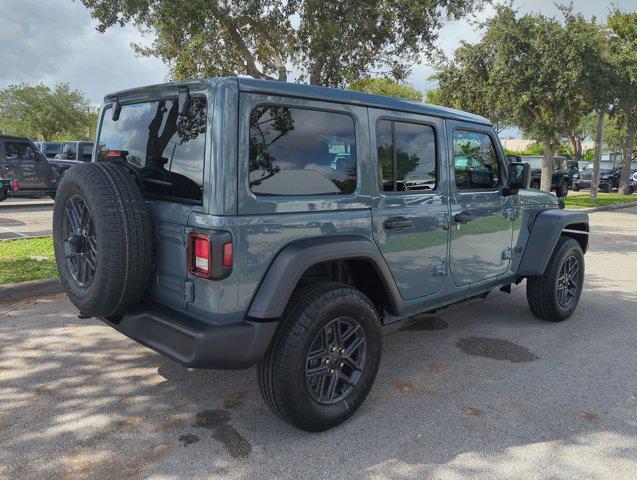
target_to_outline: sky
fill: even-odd
[[[148,43],[149,39],[143,36],[133,27],[113,27],[103,34],[96,31],[96,24],[79,0],[0,0],[0,89],[10,84],[24,82],[32,84],[41,82],[52,87],[58,82],[65,82],[85,93],[93,104],[100,105],[105,94],[122,89],[164,82],[168,73],[167,67],[158,59],[135,55],[130,43]],[[440,32],[438,45],[448,56],[459,46],[461,41],[475,42],[481,37],[480,33],[467,19],[447,24]],[[605,17],[612,5],[616,4],[626,10],[635,10],[635,0],[574,0],[575,10],[590,16]],[[523,12],[538,11],[551,15],[559,13],[552,0],[515,0],[514,5]],[[414,66],[408,81],[419,90],[426,90],[432,87],[432,83],[426,79],[435,71],[424,62]],[[475,15],[471,20],[483,20],[493,15],[493,8],[487,7]]]

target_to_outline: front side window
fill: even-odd
[[[202,200],[207,105],[205,98],[195,97],[191,99],[188,112],[183,116],[178,116],[178,100],[174,99],[123,105],[118,120],[112,121],[110,110],[106,110],[102,123],[98,143],[98,161],[105,161],[115,157],[125,161],[136,169],[144,180],[144,193],[159,196],[198,202]]]
[[[500,166],[493,143],[489,135],[481,133],[459,130],[454,130],[453,137],[455,176],[456,187],[460,190],[474,190],[493,189],[498,186],[500,177]]]
[[[18,142],[5,142],[5,155],[7,159],[35,160],[36,156],[36,152],[34,148],[30,145],[26,143]]]
[[[252,192],[258,195],[297,195],[348,194],[355,191],[357,179],[357,164],[354,120],[346,114],[279,106],[261,106],[253,109],[250,116],[249,149],[249,185]]]
[[[381,190],[386,192],[399,191],[411,192],[416,191],[428,191],[435,190],[437,182],[436,151],[436,141],[434,129],[426,125],[396,121],[380,120],[376,128],[379,166],[379,186]]]

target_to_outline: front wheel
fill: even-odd
[[[572,190],[576,192],[578,192],[580,191],[580,187],[578,183],[574,182],[573,182],[572,186]]]
[[[321,282],[297,291],[293,296],[282,318],[276,334],[264,358],[259,364],[257,370],[258,381],[263,398],[272,411],[288,423],[303,430],[315,432],[329,429],[343,422],[357,410],[370,391],[379,367],[382,347],[380,322],[376,311],[369,299],[361,292],[349,286],[333,282]]]
[[[605,185],[602,190],[605,193],[611,193],[612,188],[612,184],[610,182],[606,184]]]
[[[526,290],[528,303],[533,314],[540,319],[555,322],[563,321],[572,315],[577,305],[582,291],[584,276],[584,256],[579,243],[571,237],[560,237],[542,276],[528,278]]]

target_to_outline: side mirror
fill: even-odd
[[[504,190],[504,196],[518,194],[519,189],[524,189],[529,188],[530,182],[530,164],[523,162],[513,162],[508,164],[508,184]]]

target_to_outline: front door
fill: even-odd
[[[440,291],[445,280],[448,236],[448,206],[447,172],[441,159],[444,155],[443,120],[419,115],[369,109],[370,126],[375,169],[374,173],[373,230],[373,236],[389,267],[402,297],[409,300],[426,296]]]
[[[450,269],[454,283],[460,287],[491,278],[506,272],[510,264],[512,233],[512,197],[502,195],[506,172],[504,157],[491,127],[447,121],[447,130],[450,161],[451,191],[451,216]]]

